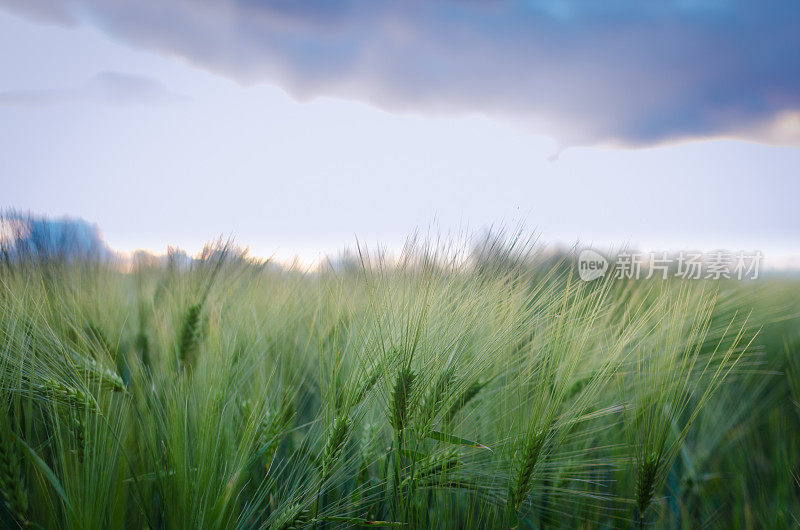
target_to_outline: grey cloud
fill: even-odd
[[[53,22],[64,24],[73,24],[75,21],[70,13],[71,5],[60,0],[3,0],[2,4],[8,8],[21,14],[44,21]]]
[[[157,81],[147,77],[116,72],[106,71],[98,74],[86,83],[79,86],[62,89],[40,89],[18,90],[0,92],[0,106],[34,107],[55,105],[87,101],[124,106],[162,104],[182,100],[186,97],[171,92]]]
[[[800,117],[800,5],[792,0],[711,0],[703,3],[680,0],[645,2],[634,0],[424,0],[394,3],[371,0],[257,1],[253,0],[64,0],[57,8],[134,45],[181,57],[245,83],[275,83],[300,100],[324,95],[362,100],[389,110],[442,113],[479,113],[517,121],[534,130],[554,135],[566,145],[607,143],[646,145],[686,138],[733,136],[777,143],[800,143],[800,131],[791,125]]]

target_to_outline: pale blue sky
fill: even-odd
[[[282,80],[248,79],[176,51],[138,44],[109,26],[82,21],[70,26],[36,21],[0,9],[0,204],[47,214],[78,216],[99,224],[111,247],[125,251],[140,247],[163,251],[169,243],[193,251],[218,234],[232,234],[259,255],[316,257],[319,252],[331,253],[359,238],[398,248],[411,230],[434,223],[443,230],[523,223],[547,241],[604,245],[630,243],[645,249],[762,249],[769,257],[800,253],[799,179],[800,151],[790,134],[776,140],[756,119],[721,132],[706,131],[699,136],[753,136],[764,143],[727,139],[695,139],[677,144],[671,129],[657,135],[624,136],[642,127],[627,126],[613,134],[645,148],[612,148],[595,130],[614,120],[598,119],[576,143],[552,127],[553,115],[543,122],[514,115],[513,106],[499,110],[464,100],[455,105],[417,105],[414,98],[397,105],[341,88],[304,95]],[[576,144],[553,157],[561,144]]]

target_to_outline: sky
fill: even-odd
[[[414,229],[467,232],[521,224],[547,242],[601,246],[630,245],[646,250],[717,249],[760,250],[776,263],[800,254],[800,178],[800,8],[789,2],[689,1],[640,2],[436,0],[396,3],[368,1],[291,1],[0,0],[0,205],[50,215],[80,217],[98,224],[111,247],[125,252],[144,247],[160,253],[173,244],[194,252],[217,235],[233,235],[256,255],[314,259],[360,240],[397,248]]]

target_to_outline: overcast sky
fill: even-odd
[[[763,250],[769,256],[800,254],[800,58],[800,6],[791,2],[716,1],[699,3],[566,0],[536,1],[310,1],[0,0],[0,206],[83,218],[98,223],[112,248],[165,250],[168,243],[194,251],[217,234],[233,234],[257,254],[300,255],[308,260],[361,239],[397,247],[414,228],[469,229],[523,223],[546,241],[603,245],[630,243],[648,250],[701,249]]]

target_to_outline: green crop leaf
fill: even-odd
[[[60,482],[52,470],[25,441],[18,437],[16,434],[12,433],[21,447],[25,449],[37,469],[51,485],[61,499],[68,511],[74,514],[74,510]]]
[[[440,432],[440,431],[433,430],[428,433],[429,438],[442,442],[460,446],[470,447],[487,450],[493,453],[493,450],[489,447],[480,443],[462,438],[456,437],[456,436]]]

